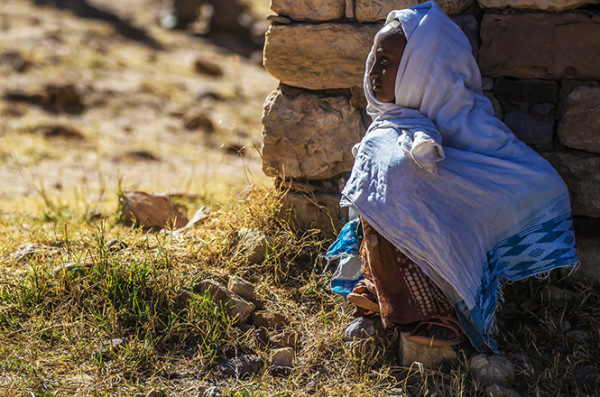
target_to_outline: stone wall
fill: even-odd
[[[481,69],[485,93],[493,103],[496,114],[524,141],[539,152],[555,166],[569,187],[574,215],[579,216],[581,247],[593,247],[589,253],[580,247],[580,256],[599,258],[600,246],[600,0],[439,0],[439,4],[467,34]],[[339,192],[352,167],[351,147],[360,140],[370,121],[364,111],[365,99],[361,88],[365,62],[375,34],[390,10],[408,7],[417,3],[409,0],[271,0],[271,26],[266,35],[264,62],[266,69],[281,82],[280,87],[267,99],[263,116],[264,132],[263,160],[265,174],[278,178],[278,186],[289,190],[288,205],[296,210],[299,222],[306,227],[314,226],[331,230],[346,216],[338,207]]]

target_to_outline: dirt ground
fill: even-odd
[[[261,34],[268,27],[264,17],[268,12],[268,0],[256,1],[250,5],[257,19],[254,39],[201,33],[201,21],[186,31],[169,31],[159,26],[157,20],[166,7],[166,0],[3,0],[0,6],[0,205],[4,210],[23,209],[40,204],[80,201],[92,211],[105,200],[114,201],[116,189],[193,194],[209,201],[227,197],[233,188],[238,189],[249,183],[270,183],[262,173],[259,153],[261,130],[260,118],[265,98],[278,84],[261,66],[262,52]]]

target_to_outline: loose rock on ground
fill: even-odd
[[[514,369],[511,363],[506,357],[499,355],[491,355],[479,354],[472,357],[469,362],[469,368],[470,370],[476,378],[485,383],[503,382],[512,378],[514,374]]]

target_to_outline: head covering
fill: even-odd
[[[435,2],[429,1],[407,9],[392,11],[387,17],[386,26],[395,20],[399,21],[408,40],[397,71],[395,89],[396,103],[383,103],[374,96],[369,71],[375,59],[375,47],[373,47],[367,59],[364,80],[364,91],[368,102],[367,111],[374,119],[400,119],[404,117],[414,117],[416,113],[410,110],[417,110],[433,122],[441,134],[444,146],[490,154],[515,139],[511,131],[495,117],[490,101],[482,94],[480,73],[469,42],[462,30],[447,16]]]

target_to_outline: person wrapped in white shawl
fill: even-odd
[[[399,23],[407,40],[395,76],[392,101],[381,101],[381,89],[369,74],[377,57],[375,45],[367,59],[364,88],[368,103],[367,112],[374,119],[362,141],[355,149],[355,162],[351,176],[342,192],[341,206],[352,206],[369,225],[413,262],[437,285],[452,304],[467,336],[474,347],[481,348],[486,345],[495,351],[497,347],[492,335],[500,283],[503,279],[517,280],[559,267],[578,265],[568,193],[565,184],[549,163],[521,141],[495,116],[490,101],[482,94],[480,74],[467,38],[434,2],[430,1],[404,10],[393,11],[388,16],[386,26]]]

